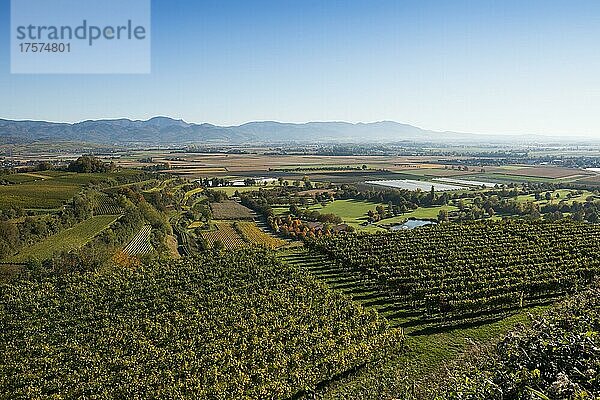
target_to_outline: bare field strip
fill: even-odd
[[[557,179],[562,178],[566,178],[571,177],[580,171],[573,169],[569,168],[551,167],[529,167],[531,168],[526,168],[511,170],[504,171],[504,174],[508,175],[512,175],[528,177],[535,177]]]
[[[251,210],[244,206],[234,201],[224,201],[219,203],[212,203],[211,207],[214,219],[221,220],[250,220],[254,219],[254,215]]]

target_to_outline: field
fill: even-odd
[[[189,198],[197,194],[202,193],[202,191],[205,189],[201,188],[196,188],[186,192],[183,199],[183,203],[185,204]]]
[[[252,220],[255,216],[250,209],[247,208],[234,201],[225,201],[217,203],[211,203],[211,206],[213,217],[218,220]]]
[[[286,155],[242,154],[186,153],[177,154],[180,161],[166,160],[171,156],[163,151],[143,151],[139,152],[129,152],[126,157],[117,160],[117,164],[127,167],[139,167],[145,164],[134,161],[141,157],[152,157],[154,163],[160,163],[169,162],[172,168],[170,171],[190,178],[199,177],[228,176],[242,174],[260,176],[271,169],[292,168],[311,166],[338,166],[343,167],[351,165],[357,165],[357,159],[353,156]],[[413,161],[406,157],[372,156],[363,156],[360,165],[366,164],[369,168],[378,169],[384,169],[393,168],[395,164]],[[423,157],[422,162],[439,159],[439,157]]]
[[[45,393],[62,397],[121,398],[270,399],[300,398],[304,392],[373,360],[388,346],[402,344],[401,332],[391,328],[376,313],[361,307],[294,268],[283,266],[267,252],[246,251],[219,256],[211,255],[164,265],[156,264],[138,270],[120,269],[104,275],[92,274],[50,278],[45,281],[2,286],[0,320],[3,327],[0,344],[3,351],[0,366],[0,392],[11,394],[13,398],[45,397]]]
[[[42,181],[44,182],[29,182],[16,185],[4,186],[0,186],[0,209],[7,209],[19,207],[25,209],[53,209],[61,207],[66,201],[74,196],[81,189],[78,185],[53,182]]]
[[[454,206],[450,206],[420,207],[416,210],[405,213],[399,216],[383,219],[376,225],[372,225],[362,226],[361,224],[368,220],[368,211],[374,211],[378,205],[386,207],[388,205],[350,199],[352,200],[336,200],[327,204],[325,207],[319,204],[309,207],[310,210],[316,210],[323,214],[332,213],[342,218],[343,222],[361,231],[370,232],[377,232],[384,231],[377,225],[385,225],[401,223],[410,218],[421,219],[437,219],[440,210],[455,211],[459,209]],[[276,215],[285,214],[289,208],[274,208]]]
[[[463,186],[473,186],[491,188],[495,188],[496,184],[488,182],[477,181],[473,180],[465,179],[443,178],[436,178],[432,180],[446,183],[455,184]]]
[[[514,393],[520,398],[528,398],[533,386],[538,393],[551,395],[539,395],[538,399],[600,398],[600,386],[590,375],[598,366],[598,349],[600,345],[600,286],[596,283],[590,288],[568,299],[545,313],[536,316],[530,327],[517,327],[504,337],[492,352],[492,356],[483,363],[471,360],[458,371],[453,372],[448,380],[453,383],[442,388],[440,399],[456,399],[460,392],[484,394],[492,387],[495,393]],[[563,382],[567,382],[574,395],[570,396],[564,392]],[[487,397],[493,400],[499,400],[499,395]]]
[[[510,174],[511,170],[509,170],[505,173],[483,173],[470,176],[469,179],[488,181],[492,183],[497,183],[501,184],[508,183],[523,183],[527,182],[540,183],[550,183],[555,182],[555,178],[539,177],[535,176],[515,175]]]
[[[318,211],[323,214],[334,214],[342,218],[343,222],[358,229],[367,229],[373,231],[379,230],[379,228],[372,226],[364,227],[359,225],[366,221],[368,217],[367,214],[369,210],[374,210],[380,204],[357,200],[335,200],[335,201],[327,203],[325,207],[320,204],[313,205],[308,209]],[[383,206],[387,205],[381,204]]]
[[[577,171],[572,169],[565,168],[549,167],[529,167],[531,168],[514,169],[510,170],[509,174],[512,175],[531,177],[551,178],[552,179],[573,177],[574,176],[581,175],[581,171]]]
[[[246,246],[247,244],[242,237],[233,226],[233,222],[225,222],[215,222],[216,230],[203,232],[201,234],[202,237],[207,243],[210,248],[214,247],[216,242],[220,242],[226,248],[231,250]]]
[[[588,177],[578,180],[577,183],[595,186],[600,186],[600,175],[596,175]]]
[[[399,216],[383,219],[378,224],[396,224],[401,223],[405,221],[410,218],[417,219],[423,219],[428,220],[433,219],[437,220],[439,215],[440,211],[445,210],[449,212],[454,211],[458,211],[457,207],[449,205],[445,206],[421,207],[413,211],[408,212]]]
[[[116,200],[103,193],[98,195],[97,203],[94,208],[94,215],[117,215],[122,213],[123,211],[122,207],[118,204]]]
[[[408,173],[412,175],[427,177],[458,177],[471,175],[477,172],[471,170],[469,171],[464,171],[455,169],[433,168],[419,168],[417,169],[394,169],[395,172],[404,173]]]
[[[9,261],[14,262],[25,262],[29,259],[33,258],[39,260],[50,258],[55,254],[62,251],[74,250],[83,246],[117,220],[118,216],[112,215],[104,215],[100,216],[95,216],[68,229],[49,237],[42,241],[24,249],[16,255],[10,258]]]
[[[522,195],[517,197],[518,202],[534,202],[542,205],[550,203],[555,203],[564,202],[567,204],[571,204],[576,201],[581,203],[585,202],[587,198],[595,195],[591,192],[587,191],[582,191],[582,194],[577,194],[577,191],[564,189],[559,189],[561,190],[550,191],[542,193],[542,199],[536,201],[535,195]],[[545,200],[545,193],[551,193],[551,200]],[[556,195],[560,196],[557,199]]]
[[[432,187],[438,192],[441,191],[466,190],[466,186],[453,185],[445,183],[413,180],[407,179],[399,179],[397,180],[369,181],[364,182],[367,184],[407,190],[413,190],[430,191]]]

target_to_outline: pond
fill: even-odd
[[[412,220],[409,220],[402,224],[393,226],[389,229],[393,231],[407,229],[413,229],[419,227],[430,225],[434,225],[437,223],[427,220],[421,220],[416,219]]]

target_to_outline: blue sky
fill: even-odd
[[[315,120],[375,121],[394,120],[432,129],[488,133],[523,133],[600,136],[600,1],[506,1],[350,0],[245,1],[159,0],[152,1],[152,73],[148,75],[11,75],[9,53],[10,0],[0,0],[0,118],[64,121],[120,117],[143,119],[160,114],[192,121],[227,125],[256,120],[273,120],[295,122]]]

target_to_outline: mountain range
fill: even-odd
[[[39,121],[20,121],[0,119],[0,143],[20,143],[72,141],[76,142],[117,145],[122,144],[174,145],[219,143],[223,144],[266,143],[272,144],[288,143],[344,142],[349,143],[382,142],[401,142],[399,141],[452,143],[461,142],[505,142],[517,140],[522,141],[524,136],[495,136],[425,130],[411,125],[388,121],[368,123],[326,122],[311,122],[299,124],[268,121],[252,122],[236,126],[219,126],[206,123],[196,124],[166,117],[155,117],[145,121],[124,119],[90,120],[71,124]]]

